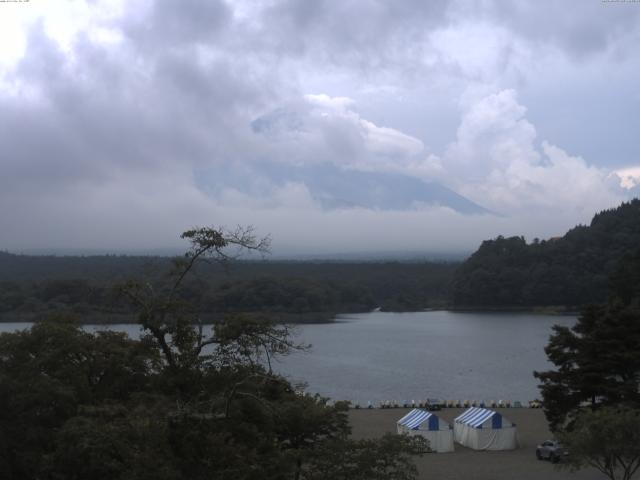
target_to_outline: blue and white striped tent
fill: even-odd
[[[453,430],[450,424],[431,412],[419,409],[414,409],[397,421],[397,430],[398,434],[418,435],[423,437],[429,441],[429,445],[432,451],[437,452],[450,452],[454,450],[453,441]]]
[[[517,438],[516,425],[505,418],[498,412],[484,408],[472,407],[454,419],[454,433],[455,441],[470,448],[478,450],[508,450],[517,448],[518,444]]]

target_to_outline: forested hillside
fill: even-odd
[[[217,319],[226,313],[249,312],[266,314],[274,318],[292,322],[327,321],[336,313],[363,312],[379,307],[385,310],[404,311],[444,305],[456,264],[423,262],[415,263],[389,262],[310,262],[238,261],[226,269],[216,264],[202,264],[185,284],[182,293],[186,299],[200,306],[204,318]],[[31,320],[60,309],[72,310],[86,321],[105,322],[126,321],[132,311],[116,287],[131,278],[153,284],[163,281],[171,267],[171,259],[163,257],[94,256],[80,257],[28,256],[0,253],[0,321]]]
[[[456,270],[452,287],[452,302],[455,307],[509,307],[554,306],[577,307],[606,300],[609,286],[608,278],[618,267],[625,255],[635,253],[640,247],[640,200],[635,199],[614,209],[602,211],[594,216],[589,226],[577,226],[566,233],[563,237],[540,241],[536,239],[528,244],[523,237],[498,238],[484,241],[476,252]]]

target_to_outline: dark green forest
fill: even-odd
[[[358,262],[236,261],[226,269],[212,263],[199,265],[180,292],[183,298],[198,305],[205,320],[215,320],[227,313],[260,313],[278,321],[297,322],[329,321],[336,313],[363,312],[378,308],[395,311],[419,310],[429,307],[441,307],[447,303],[447,290],[457,264],[449,263]],[[154,285],[162,282],[173,260],[167,257],[97,256],[75,257],[31,256],[0,253],[0,319],[7,321],[39,319],[51,312],[62,310],[70,311],[86,320],[100,323],[126,321],[132,316],[132,306],[123,300],[119,286],[134,278]]]
[[[591,303],[602,303],[606,300],[609,289],[609,278],[616,270],[625,255],[634,253],[640,246],[640,200],[635,199],[616,208],[596,213],[589,226],[579,225],[569,231],[562,237],[545,240],[534,239],[530,244],[522,237],[499,238],[484,241],[476,252],[458,268],[451,286],[451,299],[453,307],[527,307],[558,306],[575,309]]]

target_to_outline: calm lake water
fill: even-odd
[[[515,313],[468,313],[435,311],[408,313],[372,313],[338,316],[336,323],[298,326],[295,330],[297,341],[313,345],[309,352],[295,353],[278,361],[273,367],[295,382],[307,381],[307,391],[338,399],[348,399],[364,405],[369,401],[376,403],[382,400],[419,401],[426,398],[528,401],[539,396],[532,370],[543,370],[549,367],[544,352],[553,324],[572,326],[576,317]],[[124,331],[135,337],[140,333],[138,325],[115,325],[107,327]],[[28,324],[0,323],[0,332],[26,328]],[[107,328],[103,326],[87,326],[90,331]]]

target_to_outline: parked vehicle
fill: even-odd
[[[536,456],[539,461],[545,459],[551,461],[552,463],[556,463],[567,457],[569,453],[567,449],[561,445],[558,441],[554,440],[548,440],[538,445],[536,449]]]

